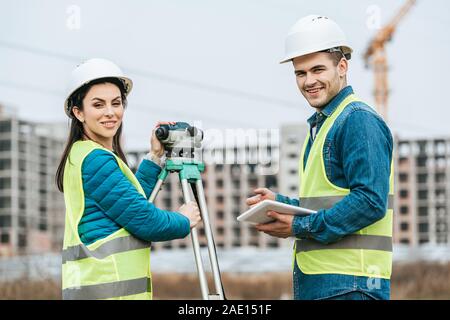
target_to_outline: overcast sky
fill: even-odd
[[[0,103],[17,109],[19,116],[33,121],[67,121],[63,109],[65,84],[72,69],[83,60],[94,57],[107,58],[117,63],[135,82],[125,120],[125,135],[128,148],[147,148],[151,129],[157,120],[200,121],[204,128],[277,128],[284,123],[304,122],[314,111],[299,93],[296,86],[292,66],[278,64],[284,53],[284,37],[292,25],[300,18],[309,14],[325,14],[339,23],[346,33],[355,52],[350,64],[349,81],[360,98],[373,105],[373,72],[364,68],[362,55],[377,26],[387,23],[406,0],[343,0],[339,1],[249,0],[208,1],[204,0],[106,1],[16,0],[2,2],[0,14]],[[419,0],[400,24],[391,43],[387,47],[390,69],[389,80],[392,92],[389,104],[389,123],[393,131],[401,137],[413,137],[450,136],[450,108],[446,97],[450,67],[449,17],[450,2],[445,0]]]

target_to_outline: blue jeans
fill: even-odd
[[[358,291],[353,291],[348,293],[336,296],[334,296],[322,299],[320,300],[375,300],[375,299],[368,295],[362,292]]]
[[[358,276],[335,274],[327,274],[309,275],[302,273],[296,262],[294,263],[293,278],[294,300],[390,300],[390,281],[386,279],[376,279]]]

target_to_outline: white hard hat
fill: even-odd
[[[340,47],[344,55],[352,54],[353,50],[349,46],[345,35],[342,29],[332,20],[327,17],[318,15],[309,15],[297,21],[290,30],[285,41],[285,58],[279,63],[284,63],[292,60],[293,58],[312,53],[318,52],[337,47]]]
[[[91,81],[103,78],[117,78],[123,82],[125,90],[125,95],[128,95],[132,88],[133,84],[131,79],[125,76],[122,71],[117,65],[110,61],[105,59],[94,58],[86,61],[76,67],[72,72],[66,87],[66,99],[64,105],[64,112],[71,118],[71,112],[69,104],[71,96],[75,91]]]

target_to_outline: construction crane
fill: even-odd
[[[386,42],[391,41],[396,28],[400,22],[416,2],[416,0],[408,0],[402,7],[395,17],[388,24],[381,28],[369,44],[364,55],[364,57],[366,68],[373,67],[375,79],[375,88],[374,93],[376,108],[379,113],[387,123],[388,113],[388,99],[389,95],[388,74],[388,65],[385,47]]]

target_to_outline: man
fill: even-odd
[[[293,282],[295,299],[389,299],[392,258],[392,226],[393,168],[392,163],[393,140],[389,129],[379,115],[367,105],[356,98],[351,86],[347,86],[348,61],[352,52],[340,27],[329,18],[321,16],[306,16],[294,25],[286,39],[286,56],[282,63],[292,61],[298,87],[308,102],[316,111],[308,120],[310,131],[306,139],[300,156],[299,171],[300,180],[299,199],[291,199],[264,188],[255,189],[256,196],[247,199],[247,205],[253,205],[267,198],[316,210],[316,214],[305,217],[285,215],[272,211],[267,214],[276,220],[272,223],[256,225],[257,230],[273,236],[283,238],[295,236]]]

